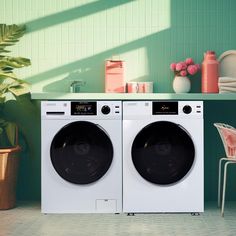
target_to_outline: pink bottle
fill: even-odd
[[[108,93],[124,93],[125,91],[124,69],[124,61],[118,60],[107,60],[105,64],[105,92]]]
[[[204,55],[204,59],[202,63],[202,84],[201,82],[202,88],[202,93],[218,93],[219,91],[218,85],[219,69],[219,63],[216,58],[215,52],[213,51],[207,51]]]

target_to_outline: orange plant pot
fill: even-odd
[[[20,150],[21,150],[20,146],[17,146],[12,148],[0,149],[0,210],[5,210],[10,209],[15,207],[16,201],[16,187],[18,168],[19,163],[19,159],[18,155]]]

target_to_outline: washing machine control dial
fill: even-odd
[[[101,112],[106,115],[110,113],[111,110],[109,106],[105,105],[103,107],[102,105]]]
[[[183,108],[183,112],[186,114],[190,114],[192,111],[192,107],[188,105],[185,105]]]

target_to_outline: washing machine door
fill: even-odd
[[[139,174],[145,179],[150,182],[161,185],[167,185],[176,183],[186,176],[189,171],[190,171],[194,161],[195,154],[195,150],[193,142],[188,132],[184,128],[177,124],[171,122],[163,121],[152,123],[143,128],[137,135],[134,140],[132,147],[132,160],[135,167]]]
[[[53,139],[50,150],[51,160],[53,166],[56,171],[63,179],[72,183],[79,184],[87,184],[92,183],[100,179],[108,170],[112,162],[113,156],[113,148],[112,143],[106,132],[99,126],[93,123],[85,121],[78,121],[69,124],[65,126],[57,133]]]

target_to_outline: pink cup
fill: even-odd
[[[138,83],[136,82],[128,82],[127,85],[127,92],[130,93],[138,93]]]
[[[127,85],[127,92],[130,93],[153,93],[153,82],[128,82]]]

